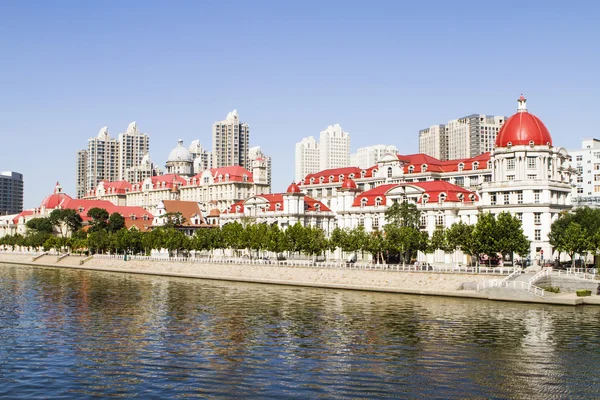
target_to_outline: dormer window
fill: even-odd
[[[388,167],[387,170],[387,177],[390,178],[391,178],[393,174],[393,170],[392,167]]]
[[[349,176],[350,179],[354,179],[355,175],[354,173],[351,173]]]
[[[225,177],[225,181],[228,182],[229,182],[229,174],[226,174]]]
[[[281,209],[281,205],[280,203],[276,203],[275,205],[275,209],[276,211],[280,211]]]
[[[421,167],[421,171],[422,173],[427,172],[427,167],[429,167],[425,164],[424,163]]]
[[[530,140],[529,142],[529,146],[534,147],[535,144],[533,140]]]
[[[245,173],[243,176],[243,182],[247,182],[248,181],[248,177]]]
[[[487,169],[491,169],[492,165],[492,163],[490,159],[488,162],[487,160],[486,167]]]
[[[341,174],[339,176],[339,182],[343,182],[344,180],[344,176],[345,175]]]
[[[446,194],[444,193],[440,193],[438,197],[439,204],[440,203],[441,203],[445,201],[446,199]]]
[[[149,215],[144,214],[143,219],[145,221],[147,221],[149,219],[148,216]]]
[[[330,177],[329,175],[328,181],[329,179],[329,183],[333,183],[335,178],[334,177],[332,174]]]
[[[478,170],[479,164],[478,162],[474,162],[472,165],[472,170]]]
[[[319,183],[323,183],[325,179],[322,175],[319,179]]]
[[[131,214],[130,217],[131,220],[136,220],[136,215],[135,214]]]
[[[470,194],[469,197],[470,201],[475,201],[476,197],[476,195],[474,194]]]
[[[426,204],[428,201],[430,196],[428,196],[430,195],[425,193],[424,195],[423,193],[422,199],[422,203]]]
[[[314,206],[316,211],[320,211],[320,205],[319,203],[315,203],[315,204]]]
[[[368,199],[365,197],[364,196],[361,200],[361,207],[365,207],[367,205]]]
[[[381,205],[382,199],[381,197],[377,197],[375,200],[375,206],[378,207]]]
[[[465,167],[464,162],[463,164],[462,162],[458,164],[458,171],[463,171],[464,169],[464,165]]]
[[[315,179],[316,178],[312,177],[310,179],[310,184],[314,184]]]
[[[366,172],[367,171],[363,170],[361,172],[361,178],[364,178],[366,176]]]
[[[80,206],[78,209],[78,211],[79,213],[83,213],[84,209],[84,208]]]
[[[240,212],[241,210],[241,208],[238,204],[236,207],[236,212]]]
[[[457,196],[458,199],[462,202],[464,202],[464,194],[460,193]]]
[[[408,167],[408,173],[411,174],[414,172],[414,166],[412,165]]]

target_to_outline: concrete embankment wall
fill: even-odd
[[[461,289],[464,283],[484,281],[493,276],[479,275],[439,273],[426,273],[368,270],[338,269],[284,266],[219,264],[183,263],[172,263],[160,261],[126,261],[118,259],[100,259],[94,258],[80,265],[84,257],[70,256],[58,261],[56,256],[44,256],[34,261],[31,256],[0,254],[0,262],[39,266],[133,273],[221,280],[331,288],[433,295],[461,297],[486,298],[485,294]]]
[[[587,289],[592,291],[592,293],[596,293],[597,288],[600,283],[600,281],[595,280],[591,280],[574,277],[562,276],[549,276],[537,281],[535,285],[541,287],[546,287],[551,286],[560,288],[564,292],[574,292],[581,289]]]

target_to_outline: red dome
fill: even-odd
[[[352,179],[348,178],[343,183],[341,187],[343,189],[357,189],[357,185],[356,184]]]
[[[301,193],[301,191],[298,185],[294,183],[292,183],[287,189],[286,193]]]
[[[62,188],[58,182],[55,187],[54,193],[46,197],[42,202],[40,207],[44,207],[47,209],[54,209],[58,207],[64,201],[68,200],[72,200],[72,198],[66,194],[62,192]]]
[[[504,124],[497,135],[496,142],[496,147],[507,147],[509,144],[513,146],[520,145],[529,145],[532,141],[534,145],[552,145],[552,139],[548,130],[541,120],[534,115],[529,113],[525,107],[526,100],[522,95],[519,101],[519,108],[517,113],[509,118]]]

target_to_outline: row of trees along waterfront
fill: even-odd
[[[561,253],[566,253],[571,258],[572,266],[575,267],[576,254],[584,256],[590,253],[595,257],[594,264],[599,265],[597,254],[600,247],[600,209],[586,207],[582,207],[570,212],[563,212],[559,216],[552,224],[549,236],[549,242],[558,253],[560,258]]]
[[[401,263],[409,262],[415,258],[418,251],[430,253],[440,249],[450,254],[459,250],[479,260],[482,255],[496,256],[516,253],[525,257],[529,252],[529,242],[523,233],[521,222],[506,211],[496,217],[488,213],[481,214],[474,226],[459,221],[447,229],[438,226],[431,236],[419,228],[421,214],[416,205],[406,202],[392,204],[385,213],[387,223],[382,229],[367,233],[362,225],[352,229],[335,228],[329,238],[317,227],[304,227],[299,223],[282,230],[277,224],[270,225],[247,222],[243,224],[237,222],[229,223],[221,227],[209,227],[197,229],[191,238],[178,228],[186,221],[180,214],[169,215],[164,226],[154,228],[147,232],[141,232],[133,228],[127,231],[122,215],[115,213],[109,216],[106,210],[95,208],[88,211],[90,218],[89,226],[83,231],[81,219],[73,210],[54,210],[48,218],[35,218],[27,222],[27,234],[1,237],[0,245],[49,250],[53,248],[78,252],[87,250],[93,253],[149,254],[152,249],[168,249],[171,255],[187,255],[193,250],[211,252],[217,249],[231,249],[234,255],[241,256],[244,250],[253,256],[259,256],[265,252],[309,255],[316,256],[339,249],[345,254],[371,254],[376,262]]]

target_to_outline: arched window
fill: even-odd
[[[364,215],[361,214],[359,217],[358,222],[358,226],[360,226],[364,227]]]
[[[421,171],[422,173],[427,172],[427,168],[428,168],[427,164],[423,164],[421,167]]]
[[[229,174],[226,174],[225,177],[225,181],[228,182],[229,182]]]
[[[377,197],[375,200],[375,206],[377,207],[381,205],[382,199],[381,197]]]
[[[492,165],[492,163],[490,159],[488,162],[487,160],[487,169],[491,169]]]
[[[463,171],[464,169],[464,165],[465,167],[464,162],[463,164],[462,162],[458,164],[458,171]]]
[[[312,177],[310,179],[310,184],[314,184],[315,179],[316,178]]]
[[[422,199],[422,203],[426,204],[428,201],[430,196],[428,195],[430,194],[425,193],[424,195],[423,193]]]
[[[414,172],[414,166],[412,165],[411,164],[408,168],[408,173],[411,174]]]
[[[243,182],[247,182],[248,181],[248,177],[245,173],[243,176]]]
[[[319,203],[315,203],[315,204],[314,206],[316,211],[320,211],[320,205]]]
[[[343,182],[344,180],[344,176],[345,175],[341,174],[339,176],[339,182]]]
[[[323,183],[325,179],[322,175],[319,179],[319,183]]]
[[[387,177],[390,178],[392,177],[393,171],[392,167],[388,167],[387,170]]]
[[[236,212],[240,212],[241,210],[241,208],[238,204],[236,207]]]
[[[472,166],[472,170],[478,170],[479,164],[478,162],[473,162]]]
[[[366,176],[366,172],[367,171],[363,170],[361,172],[361,178],[364,178]]]
[[[365,197],[364,196],[361,200],[361,207],[365,207],[367,205],[368,199]]]
[[[280,211],[281,207],[281,204],[280,203],[276,203],[275,205],[275,209],[276,211]]]
[[[442,213],[438,213],[436,216],[436,226],[440,226],[441,227],[445,226],[445,215]]]
[[[349,176],[350,179],[354,179],[355,175],[354,173],[351,173]]]
[[[440,193],[438,197],[438,201],[441,203],[445,201],[446,199],[446,194],[444,193]]]
[[[457,196],[458,199],[462,202],[464,202],[464,195],[463,193],[459,193]]]

